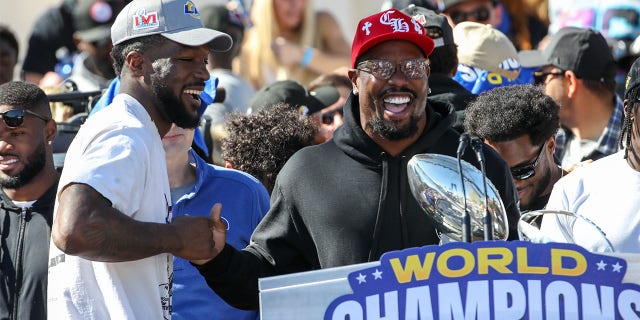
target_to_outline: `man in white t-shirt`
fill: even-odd
[[[610,251],[628,253],[640,253],[638,242],[640,238],[640,201],[636,198],[640,192],[640,138],[638,134],[640,127],[639,115],[640,97],[640,60],[636,60],[627,75],[624,105],[624,115],[621,128],[620,147],[625,149],[590,164],[580,167],[556,183],[547,205],[547,209],[560,209],[576,213],[587,219],[582,219],[564,215],[547,215],[541,224],[541,231],[553,241],[575,243],[595,252]]]
[[[134,0],[119,13],[111,29],[113,64],[121,82],[120,93],[109,107],[88,119],[69,148],[58,190],[49,259],[48,315],[56,319],[170,319],[171,313],[172,254],[187,259],[207,258],[215,254],[210,226],[213,222],[205,217],[181,217],[171,220],[171,200],[164,152],[161,139],[173,123],[183,128],[195,128],[198,124],[199,96],[209,75],[206,66],[209,50],[226,51],[233,43],[228,35],[203,27],[194,2],[183,0]]]

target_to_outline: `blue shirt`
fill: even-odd
[[[208,217],[210,210],[215,203],[222,203],[222,218],[228,226],[226,242],[237,249],[242,249],[248,245],[253,231],[269,209],[269,194],[263,185],[256,179],[250,175],[240,171],[208,164],[191,150],[190,155],[196,165],[196,183],[193,189],[181,197],[173,206],[172,210],[173,218],[187,214],[192,216],[199,215]],[[225,302],[210,289],[198,271],[185,259],[174,257],[172,319],[176,320],[187,319],[258,319],[258,312],[241,310],[230,306]]]

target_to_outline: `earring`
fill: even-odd
[[[48,144],[51,145],[52,143],[52,141],[48,141]]]
[[[356,87],[354,87],[353,90],[352,89],[354,95],[358,95],[358,91]]]
[[[430,87],[428,90],[428,94],[431,94],[432,91]]]

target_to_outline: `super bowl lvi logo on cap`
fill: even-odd
[[[133,17],[133,30],[150,29],[159,27],[159,23],[158,16],[157,12],[153,12],[147,13],[145,8],[140,8]]]
[[[426,58],[433,51],[434,43],[432,39],[426,35],[424,27],[409,16],[395,9],[390,9],[362,19],[359,23],[352,45],[352,67],[355,67],[357,58],[374,46],[382,42],[394,40],[403,40],[411,42],[420,48],[423,52]]]

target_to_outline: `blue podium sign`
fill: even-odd
[[[438,246],[428,246],[385,253],[379,262],[311,272],[271,279],[261,279],[261,307],[262,319],[293,319],[357,320],[388,319],[640,319],[640,285],[628,277],[630,260],[637,260],[636,255],[619,256],[591,253],[576,245],[555,243],[541,244],[519,241],[489,241],[469,243],[454,242]],[[277,310],[270,309],[274,298],[281,301]],[[295,294],[287,298],[287,292]]]

